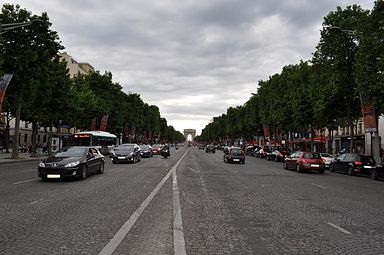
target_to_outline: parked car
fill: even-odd
[[[224,162],[229,163],[239,163],[244,164],[245,162],[245,157],[244,153],[240,147],[228,147],[228,148],[224,153],[224,157],[223,155]]]
[[[128,162],[135,163],[141,160],[140,149],[140,147],[136,144],[122,144],[116,148],[113,152],[112,159],[113,164],[119,163],[122,162]]]
[[[266,155],[267,160],[272,160],[277,162],[281,161],[280,162],[284,161],[285,157],[289,156],[290,153],[288,151],[284,151],[274,150],[271,152],[266,154]]]
[[[72,147],[67,147],[60,150],[55,154],[40,162],[38,166],[38,176],[44,181],[48,179],[75,178],[85,179],[89,174],[94,173],[98,173],[102,174],[104,171],[104,157],[99,150],[94,147],[82,146],[76,146]]]
[[[140,150],[140,155],[141,157],[145,157],[148,158],[153,157],[152,145],[151,147],[151,145],[141,144],[140,146],[139,144]]]
[[[215,153],[215,146],[211,144],[209,145],[207,145],[205,149],[205,152],[208,153],[210,152]]]
[[[153,155],[160,155],[161,150],[164,146],[165,145],[158,144],[154,144],[153,143],[152,148]]]
[[[320,155],[323,160],[325,164],[325,168],[328,169],[329,169],[330,163],[334,160],[336,159],[330,154],[328,153],[320,153]]]
[[[294,169],[298,172],[300,173],[304,171],[305,170],[313,170],[318,172],[323,175],[325,168],[325,164],[321,157],[319,153],[313,152],[304,152],[298,151],[285,158],[283,165],[284,169]]]
[[[366,155],[362,155],[355,153],[346,153],[342,154],[333,161],[331,162],[330,167],[330,172],[336,172],[334,171],[346,173],[350,175],[360,174],[371,175],[372,171],[376,171],[376,164],[373,156]]]
[[[253,156],[253,151],[255,150],[255,146],[251,145],[249,146],[247,146],[244,152],[246,154],[244,155]]]

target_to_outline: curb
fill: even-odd
[[[0,158],[0,165],[5,165],[21,163],[28,162],[32,162],[39,161],[45,158],[34,158],[32,159],[5,159],[3,162]]]

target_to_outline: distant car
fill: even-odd
[[[266,154],[267,161],[268,160],[272,160],[277,162],[281,162],[284,161],[285,157],[289,156],[289,152],[288,151],[284,151],[274,150],[273,151]]]
[[[199,144],[198,147],[198,149],[203,149],[204,151],[205,147],[204,144]]]
[[[328,153],[320,153],[320,155],[323,160],[325,164],[325,168],[328,169],[329,169],[329,167],[332,161],[336,159],[330,154]]]
[[[142,144],[138,146],[140,147],[140,153],[141,157],[146,157],[148,158],[153,157],[153,153],[151,145],[148,145]]]
[[[215,146],[211,144],[209,145],[207,145],[205,149],[206,153],[213,152],[211,153],[215,153]]]
[[[255,146],[251,145],[249,146],[247,146],[244,153],[246,154],[244,155],[254,156],[252,155],[255,148]]]
[[[113,152],[112,159],[112,163],[114,164],[124,162],[128,162],[135,163],[141,160],[140,149],[140,147],[136,144],[120,144]]]
[[[60,150],[55,154],[40,162],[38,166],[38,176],[44,181],[48,179],[75,178],[85,179],[89,174],[94,173],[98,173],[102,174],[104,171],[104,157],[99,150],[94,147],[82,146],[75,146],[71,147],[67,147]]]
[[[294,169],[298,172],[300,173],[304,171],[305,170],[311,170],[319,172],[321,174],[323,174],[325,169],[325,164],[321,157],[319,153],[313,152],[304,152],[298,151],[285,158],[283,165],[284,169]]]
[[[349,175],[362,174],[367,175],[371,175],[372,171],[376,171],[376,165],[375,161],[373,157],[368,155],[362,155],[354,153],[344,153],[346,154],[342,154],[333,161],[331,162],[330,167],[330,171],[333,172],[338,171],[336,172],[341,172],[346,173]]]
[[[153,155],[160,155],[161,150],[164,146],[165,145],[158,144],[154,144],[153,143],[152,148]]]
[[[270,151],[268,148],[262,148],[256,152],[255,155],[257,157],[262,158],[266,158],[267,154],[271,152]]]
[[[224,153],[223,158],[224,162],[229,163],[239,163],[244,164],[245,162],[245,157],[244,153],[240,147],[228,147],[228,148]]]

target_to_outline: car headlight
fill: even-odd
[[[42,162],[40,162],[39,165],[39,167],[45,167],[45,164]]]
[[[80,161],[74,161],[76,162],[69,163],[64,166],[65,167],[74,167],[80,164]]]

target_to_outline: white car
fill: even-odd
[[[327,153],[320,153],[320,155],[323,160],[325,164],[325,168],[329,168],[331,162],[335,159],[331,154]]]

